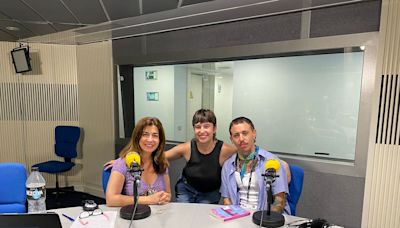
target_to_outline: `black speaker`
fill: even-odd
[[[21,48],[16,48],[11,51],[12,60],[16,73],[20,73],[27,72],[32,70],[30,62],[29,52],[29,48],[27,47],[19,47]]]

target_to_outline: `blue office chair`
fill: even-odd
[[[77,144],[79,140],[80,136],[80,128],[73,126],[57,126],[55,129],[55,143],[54,147],[56,155],[64,158],[64,161],[59,161],[53,160],[33,165],[33,167],[38,167],[40,172],[50,173],[52,174],[56,174],[56,199],[58,196],[60,191],[58,178],[58,174],[61,173],[66,172],[72,169],[76,164],[72,162],[72,158],[77,158]]]
[[[102,174],[102,185],[104,193],[105,195],[106,191],[108,182],[111,174],[111,170],[113,169],[110,168],[106,170],[103,169]]]
[[[26,211],[25,205],[26,197],[26,187],[25,185],[27,177],[26,170],[23,164],[17,163],[0,163],[0,213],[25,213]]]
[[[289,166],[291,174],[291,181],[289,184],[289,194],[287,197],[288,203],[290,207],[291,213],[291,215],[296,215],[296,206],[299,200],[302,190],[303,183],[304,177],[304,173],[303,169],[299,166],[291,164],[289,164]]]

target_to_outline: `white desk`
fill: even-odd
[[[150,217],[140,220],[134,220],[131,227],[138,228],[150,228],[154,227],[169,228],[185,227],[192,228],[244,228],[242,227],[251,228],[259,227],[252,222],[252,214],[242,218],[224,222],[215,218],[210,215],[210,209],[218,207],[222,205],[202,204],[178,203],[168,203],[170,204],[160,206],[156,205],[150,205],[152,211]],[[82,207],[73,207],[69,208],[66,208],[51,210],[59,214],[63,228],[68,228],[71,226],[72,222],[61,215],[63,213],[73,218],[77,218],[82,211]],[[103,211],[118,211],[117,220],[115,226],[117,228],[128,228],[130,221],[119,218],[119,208],[107,207],[101,204],[100,207]],[[292,216],[285,216],[286,223],[301,219],[303,218]]]

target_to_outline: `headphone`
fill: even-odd
[[[325,219],[317,218],[318,219],[313,219],[300,224],[298,227],[299,228],[329,228],[331,226]]]

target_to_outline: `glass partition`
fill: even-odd
[[[232,119],[239,116],[246,116],[253,120],[257,131],[257,144],[270,151],[288,154],[344,160],[355,160],[357,128],[364,57],[364,51],[358,47],[349,47],[344,49],[321,50],[310,52],[300,52],[276,56],[270,56],[224,61],[167,65],[160,65],[133,67],[134,117],[136,121],[145,116],[156,116],[162,121],[168,140],[182,142],[193,138],[191,119],[195,111],[201,108],[213,109],[217,117],[217,138],[229,143],[229,124]]]

